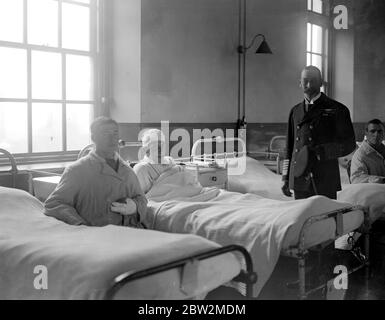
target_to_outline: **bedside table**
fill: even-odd
[[[227,184],[228,180],[227,173],[227,168],[221,167],[216,167],[204,166],[199,164],[193,163],[186,163],[185,170],[189,170],[195,172],[198,178],[198,180],[203,187],[215,187],[225,189],[227,189]]]
[[[39,199],[43,203],[54,190],[59,182],[61,178],[61,176],[57,175],[59,176],[50,176],[33,178],[33,188],[35,197]]]

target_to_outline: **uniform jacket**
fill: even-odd
[[[315,183],[318,193],[328,192],[341,190],[340,176],[338,162],[338,158],[351,153],[356,148],[355,136],[350,116],[349,110],[343,104],[331,99],[322,93],[310,108],[308,112],[305,111],[305,100],[293,107],[290,113],[288,123],[286,154],[286,165],[283,172],[283,180],[288,180],[290,188],[299,191],[307,191],[312,190],[311,182],[308,172],[299,177],[294,177],[294,168],[297,163],[298,152],[306,145],[312,150],[316,150],[317,157],[310,157],[308,165],[314,177]]]
[[[367,141],[363,141],[360,147],[353,156],[351,164],[351,183],[385,183],[385,161],[383,156],[373,148],[369,144]]]
[[[117,172],[110,167],[103,158],[93,152],[77,161],[65,170],[57,187],[45,202],[45,214],[56,218],[70,224],[76,225],[83,224],[91,226],[103,226],[108,224],[119,225],[129,225],[130,219],[110,210],[111,203],[123,198],[131,198],[137,205],[137,210],[139,215],[145,214],[147,209],[147,202],[134,171],[124,161],[120,160]]]

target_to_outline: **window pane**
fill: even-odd
[[[63,48],[90,51],[90,11],[89,7],[82,6],[73,4],[63,3],[62,8],[62,44]]]
[[[311,54],[309,53],[307,53],[307,59],[306,66],[310,66],[311,64]]]
[[[322,44],[323,40],[322,33],[322,27],[314,24],[312,26],[312,52],[315,53],[321,54],[322,52]]]
[[[23,0],[0,0],[0,40],[6,41],[17,42],[23,42]]]
[[[46,52],[40,51],[32,51],[32,97],[35,99],[62,99],[62,77],[61,54],[57,53]]]
[[[322,6],[322,0],[313,0],[313,10],[314,12],[322,14],[323,13]]]
[[[28,153],[28,136],[27,103],[0,102],[0,147],[12,153]]]
[[[328,44],[329,38],[329,34],[328,29],[325,29],[325,49],[323,53],[326,55],[328,55],[328,48],[329,42]]]
[[[33,152],[47,152],[62,151],[62,111],[61,104],[41,103],[36,103],[32,105],[32,136]]]
[[[90,2],[90,0],[74,0],[74,1],[85,4],[89,4]]]
[[[312,54],[312,61],[311,65],[312,65],[318,68],[321,72],[323,75],[322,61],[322,57],[319,55]]]
[[[58,47],[58,2],[54,0],[28,0],[28,42],[32,44],[40,45]]]
[[[67,116],[67,150],[71,151],[76,150],[80,150],[86,146],[91,143],[89,127],[93,118],[93,105],[73,104],[67,104],[67,108],[66,112]]]
[[[27,57],[26,50],[22,49],[17,49],[4,47],[0,47],[0,98],[27,98]]]
[[[66,55],[66,98],[69,100],[81,100],[86,101],[93,100],[92,79],[92,62],[91,58],[87,56],[71,55]]]
[[[312,0],[307,0],[307,8],[308,10],[312,10]]]
[[[311,34],[312,30],[312,24],[308,23],[307,24],[307,51],[311,52],[311,47],[312,43],[311,40],[312,32]]]

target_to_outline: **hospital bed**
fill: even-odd
[[[69,226],[53,218],[45,216],[43,204],[29,193],[13,188],[0,186],[0,299],[170,299],[203,298],[207,292],[230,281],[245,283],[246,297],[251,297],[252,286],[257,280],[249,254],[242,246],[230,245],[223,247],[200,237],[187,237],[183,235],[173,235],[161,232],[111,226],[100,228],[92,228],[84,226]],[[35,192],[46,197],[52,192],[60,179],[58,175],[41,171],[49,176],[34,179]],[[35,274],[33,269],[46,265],[49,279],[47,289],[39,290],[33,287]],[[11,164],[11,177],[18,173],[17,166],[12,154],[4,150]],[[241,269],[239,259],[244,261],[245,270]]]
[[[215,243],[194,235],[182,235],[114,226],[99,227],[71,226],[44,215],[42,203],[28,193],[22,190],[0,187],[0,299],[181,299],[202,298],[210,291],[232,280],[246,283],[247,294],[250,298],[252,283],[257,281],[249,254],[242,246],[232,245],[221,247]],[[45,269],[46,275],[46,287],[36,287],[43,274],[38,273]],[[239,260],[241,256],[247,268],[242,272]]]
[[[349,271],[353,272],[369,266],[369,233],[371,221],[368,208],[358,205],[352,205],[331,200],[324,197],[317,197],[299,202],[290,201],[286,203],[274,201],[267,203],[267,199],[247,194],[243,196],[234,196],[234,200],[222,205],[217,202],[217,211],[222,210],[226,211],[229,206],[239,204],[241,207],[243,202],[253,203],[251,211],[259,206],[268,215],[270,210],[275,211],[279,205],[284,212],[286,207],[298,205],[298,209],[301,213],[296,224],[291,225],[281,244],[280,251],[282,255],[298,259],[299,298],[303,299],[315,291],[325,287],[326,283],[321,284],[315,288],[308,289],[306,285],[305,270],[305,260],[310,251],[319,251],[331,244],[337,239],[353,231],[360,231],[364,236],[365,240],[364,253],[355,247],[354,255],[360,264]],[[190,208],[185,196],[166,199],[150,195],[148,197],[154,210],[152,227],[157,230],[172,232],[190,232],[195,233],[222,244],[227,241],[216,238],[215,233],[226,227],[212,222],[216,219],[228,220],[230,215],[212,214],[212,221],[207,218],[200,218],[205,212],[204,202],[198,201],[197,208]],[[240,140],[242,147],[236,152],[225,152],[221,154],[197,154],[197,145],[204,143],[225,143],[226,139],[218,138],[197,140],[192,149],[190,162],[202,167],[211,166],[219,166],[229,169],[236,162],[243,156],[246,164],[246,157],[245,144]],[[252,215],[245,215],[244,224],[240,226],[240,230],[253,219]],[[251,253],[257,271],[260,256]],[[206,224],[211,224],[207,231],[202,231]],[[237,219],[234,214],[233,224],[237,224]],[[250,251],[250,246],[242,242],[246,248]],[[228,233],[235,232],[232,228]],[[189,224],[184,222],[191,220]],[[184,213],[191,210],[189,214]],[[273,219],[280,214],[276,214]],[[235,239],[231,239],[236,243]]]
[[[320,203],[322,202],[321,207],[318,203],[318,212],[312,212],[311,216],[307,216],[306,209],[300,218],[298,223],[295,227],[291,226],[291,231],[285,238],[280,249],[280,254],[296,258],[298,260],[299,296],[301,299],[305,298],[312,292],[325,284],[307,291],[305,275],[305,259],[310,251],[322,248],[331,243],[342,235],[358,229],[365,235],[365,239],[366,245],[364,254],[359,253],[355,255],[360,259],[359,266],[352,271],[369,266],[368,245],[368,235],[370,224],[369,213],[367,209],[358,205],[353,207],[347,203],[334,205],[332,201],[325,199],[314,200]],[[185,165],[194,164],[198,170],[202,167],[212,167],[219,166],[234,173],[234,161],[238,162],[241,157],[245,155],[245,145],[241,143],[240,151],[235,152],[226,152],[223,154],[205,154],[201,155],[197,154],[197,144],[213,142],[210,139],[197,141],[192,150],[191,158],[187,159],[178,159],[178,161],[184,161]],[[194,231],[181,228],[173,229],[168,226],[159,228],[153,225],[153,229],[169,232],[185,233]],[[210,234],[197,234],[224,245],[228,242],[222,242],[210,237]],[[253,258],[255,266],[258,266],[258,255],[254,254]],[[314,206],[310,203],[307,211],[311,212]],[[236,176],[229,175],[229,186],[231,191],[231,178]],[[214,142],[219,142],[225,142],[220,138],[216,138]],[[322,208],[323,204],[330,209],[328,211]],[[266,213],[269,213],[269,208],[265,207]],[[159,217],[159,210],[154,215]],[[245,158],[247,166],[249,158]],[[176,200],[173,205],[179,205]],[[248,201],[255,201],[255,199],[248,199]],[[218,207],[218,211],[223,208]],[[281,207],[285,204],[279,204]],[[233,238],[228,241],[232,242]],[[165,214],[167,217],[167,209]],[[265,181],[264,186],[267,185]],[[270,170],[269,172],[274,175]]]

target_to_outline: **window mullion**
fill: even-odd
[[[66,101],[67,97],[66,90],[66,54],[62,52],[62,97],[63,101],[62,106],[62,135],[63,151],[67,151],[67,133],[66,112]]]
[[[28,119],[28,153],[32,153],[33,151],[32,142],[33,144],[32,137],[33,128],[32,117],[32,111],[33,113],[32,106],[32,65],[31,50],[29,47],[27,50],[27,69],[28,67],[27,74],[27,97]]]
[[[28,136],[28,153],[32,153],[33,149],[32,132],[33,132],[32,115],[32,71],[31,50],[28,46],[28,5],[27,0],[23,0],[23,43],[26,47],[27,55],[27,112],[28,130],[27,128]]]

